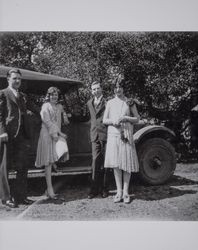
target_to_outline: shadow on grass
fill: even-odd
[[[143,184],[138,180],[134,180],[134,185],[130,185],[130,190],[134,195],[134,199],[149,200],[160,200],[169,198],[178,197],[187,194],[194,194],[198,192],[192,187],[196,185],[197,185],[198,181],[194,181],[189,179],[174,175],[168,182],[162,185],[151,186]]]
[[[197,192],[193,186],[198,184],[198,181],[194,181],[189,179],[174,175],[168,182],[162,185],[153,186],[142,183],[138,177],[134,174],[131,179],[130,188],[130,193],[134,195],[133,199],[150,200],[160,200],[168,198],[177,197],[187,194],[194,194]],[[77,175],[75,176],[53,176],[52,178],[55,192],[60,194],[64,197],[66,202],[68,201],[79,200],[85,199],[85,202],[90,202],[87,198],[90,186],[90,175]],[[28,180],[28,196],[33,196],[37,197],[41,196],[45,193],[46,187],[45,178],[34,178]],[[113,173],[111,172],[108,179],[110,193],[110,197],[116,189]],[[43,199],[43,202],[47,203],[60,204],[63,202],[59,201],[47,199]],[[95,198],[101,198],[100,195]]]

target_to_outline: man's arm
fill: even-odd
[[[1,141],[7,141],[8,137],[6,130],[6,121],[7,109],[6,98],[3,92],[4,91],[0,91],[0,135]]]
[[[22,95],[25,101],[27,109],[29,110],[40,117],[40,114],[41,108],[32,101],[30,97],[23,93],[22,94]]]

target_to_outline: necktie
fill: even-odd
[[[19,96],[19,92],[20,91],[16,90],[16,97],[18,100]]]
[[[95,107],[99,106],[100,102],[100,100],[96,99],[95,98],[94,105]]]

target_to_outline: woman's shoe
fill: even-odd
[[[120,194],[116,194],[114,197],[114,203],[117,203],[122,201],[122,195]]]
[[[57,199],[61,201],[65,202],[65,200],[64,196],[60,194],[56,194]]]
[[[58,200],[60,198],[56,195],[47,195],[48,199],[53,200]]]
[[[2,201],[2,204],[6,206],[6,207],[13,208],[17,208],[18,206],[18,204],[12,199],[8,199],[10,200]]]
[[[125,204],[129,204],[130,202],[130,197],[127,193],[127,195],[123,195],[123,200]]]
[[[52,194],[52,195],[47,192],[47,189],[45,192],[45,196],[46,195],[48,199],[55,200],[59,199],[57,198],[59,197],[55,194]]]
[[[65,202],[65,198],[62,196],[58,194],[50,195],[46,193],[47,198],[51,200],[58,200],[64,202]]]

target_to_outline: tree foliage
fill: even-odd
[[[182,131],[189,117],[189,113],[193,106],[197,103],[196,96],[198,89],[198,32],[84,32],[12,32],[10,33],[1,33],[0,42],[0,64],[24,68],[61,76],[69,78],[81,80],[84,84],[84,88],[79,89],[78,95],[71,98],[67,97],[68,102],[72,102],[70,109],[78,110],[78,114],[86,115],[86,111],[85,104],[90,96],[90,83],[96,80],[102,82],[104,89],[104,93],[107,97],[112,94],[112,85],[120,74],[125,80],[125,91],[126,95],[137,99],[141,105],[139,107],[142,116],[152,119],[159,123],[163,123],[175,130],[177,136],[181,139]]]

